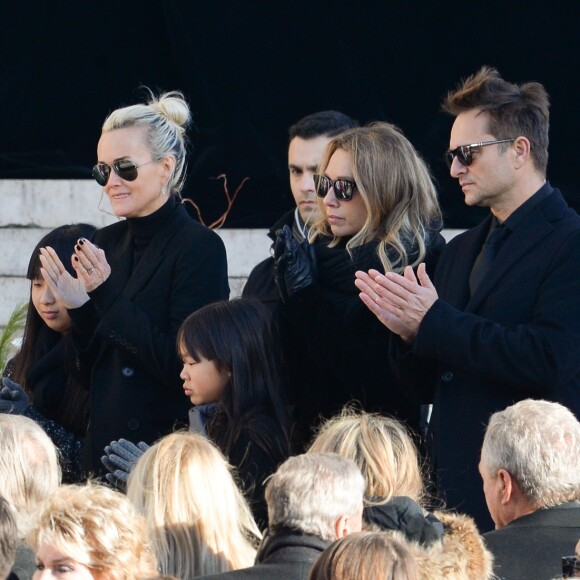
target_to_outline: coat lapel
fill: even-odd
[[[129,298],[135,296],[148,282],[157,270],[164,257],[168,242],[174,237],[181,227],[189,217],[181,205],[177,205],[164,227],[157,232],[148,245],[140,260],[124,288],[123,293]]]
[[[455,307],[462,310],[466,307],[470,299],[469,278],[472,267],[486,237],[491,219],[491,215],[477,226],[461,235],[457,240],[456,256],[451,263],[449,269],[442,273],[442,280],[437,284],[438,288],[445,289],[441,293],[441,297]]]
[[[131,237],[127,227],[119,239],[115,244],[113,251],[108,254],[107,259],[111,268],[111,280],[115,287],[122,288],[125,286],[131,275],[133,263],[133,250]]]
[[[559,210],[560,206],[561,196],[555,192],[531,212],[508,238],[494,261],[491,269],[482,281],[466,307],[466,312],[473,312],[477,310],[483,301],[510,272],[516,263],[526,259],[527,254],[547,236],[554,230],[551,219],[555,219],[562,214]]]

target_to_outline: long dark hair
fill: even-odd
[[[71,257],[77,240],[82,237],[90,238],[96,230],[94,226],[82,223],[57,227],[44,236],[38,243],[33,251],[29,262],[26,276],[31,282],[41,278],[40,248],[49,246],[54,249],[64,266],[71,275],[75,275],[71,262]],[[30,295],[21,348],[13,360],[12,378],[23,387],[29,396],[33,397],[32,388],[28,383],[27,376],[28,372],[36,360],[40,335],[46,333],[55,344],[63,338],[48,328],[36,310]],[[69,411],[63,410],[74,422],[76,413],[81,407],[83,416],[85,409],[88,405],[85,394],[81,393],[80,397],[83,401],[75,401],[74,393],[67,393],[67,397],[63,399],[63,404],[74,406]]]
[[[279,340],[268,309],[257,300],[244,298],[217,302],[206,306],[193,313],[183,323],[177,335],[177,346],[188,353],[194,359],[204,358],[213,361],[221,372],[230,372],[231,376],[224,390],[216,416],[209,425],[208,433],[227,457],[242,430],[246,430],[253,441],[272,457],[287,457],[288,449],[287,420],[283,397]],[[274,425],[273,429],[264,428],[264,417],[269,417],[269,424]]]

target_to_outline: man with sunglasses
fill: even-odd
[[[447,96],[442,108],[455,117],[446,158],[452,175],[458,180],[467,205],[490,207],[490,214],[480,225],[454,238],[442,253],[432,283],[421,264],[416,273],[408,268],[403,276],[373,272],[356,274],[362,300],[388,328],[400,336],[400,371],[409,389],[431,385],[433,408],[428,441],[435,478],[448,506],[474,515],[482,532],[492,528],[477,473],[478,454],[483,438],[483,429],[491,414],[519,400],[534,397],[562,402],[580,416],[580,273],[580,218],[565,202],[560,192],[547,182],[549,111],[548,95],[542,85],[533,81],[519,86],[505,81],[494,68],[484,67]]]
[[[286,213],[273,225],[267,234],[275,242],[276,232],[286,225],[291,229],[296,241],[301,242],[307,237],[309,228],[320,216],[317,202],[314,175],[327,144],[334,137],[345,130],[359,126],[357,122],[341,112],[333,111],[322,111],[304,117],[289,128],[288,165],[291,189],[296,207]],[[281,298],[274,277],[274,258],[270,257],[254,267],[244,287],[242,295],[246,297],[252,296],[257,298],[273,311]]]

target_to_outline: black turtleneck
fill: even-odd
[[[151,214],[143,217],[131,218],[127,218],[128,228],[133,241],[133,268],[137,265],[140,259],[150,242],[157,232],[161,229],[176,205],[176,199],[172,194],[165,204],[160,208]]]

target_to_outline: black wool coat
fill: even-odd
[[[104,250],[111,269],[110,278],[90,294],[91,299],[81,308],[70,310],[76,353],[75,367],[80,378],[89,384],[91,392],[90,409],[91,417],[85,445],[87,466],[93,473],[102,473],[104,469],[100,462],[104,447],[112,440],[122,438],[150,443],[172,431],[179,421],[186,427],[190,401],[185,397],[179,375],[181,366],[176,347],[176,336],[181,323],[190,313],[211,302],[228,298],[229,293],[225,247],[218,235],[191,219],[183,205],[177,204],[173,208],[144,251],[137,264],[133,266],[133,241],[127,220],[106,227],[95,234],[95,243]]]
[[[204,577],[208,579],[255,580],[308,580],[310,569],[315,561],[329,544],[316,536],[289,531],[283,531],[273,536],[266,535],[258,551],[256,558],[256,564],[252,567]]]
[[[484,534],[485,543],[494,556],[494,572],[499,580],[549,580],[562,576],[561,557],[574,555],[576,543],[580,538],[580,503],[576,502],[539,510],[515,520],[503,528]]]
[[[494,528],[486,507],[478,465],[485,427],[491,415],[520,400],[531,398],[557,401],[567,406],[580,417],[580,250],[580,218],[566,203],[558,190],[554,191],[532,210],[508,238],[493,262],[492,268],[471,297],[469,287],[469,275],[489,229],[490,217],[476,227],[454,238],[442,253],[437,267],[434,281],[439,297],[423,319],[411,354],[405,353],[399,360],[399,368],[409,389],[422,389],[429,384],[434,405],[430,426],[430,450],[437,483],[445,496],[449,507],[473,516],[482,532]]]

